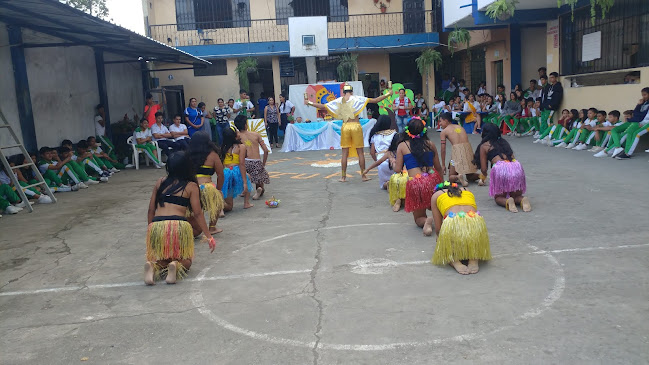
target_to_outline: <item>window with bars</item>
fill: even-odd
[[[561,25],[561,74],[568,75],[623,69],[649,65],[649,0],[616,0],[615,4],[603,20],[598,10],[595,24],[591,24],[591,6],[574,10],[574,21],[571,13],[562,15],[560,19]],[[601,57],[591,61],[582,61],[582,54],[583,36],[596,32],[601,32]]]
[[[348,0],[275,0],[277,24],[288,24],[288,17],[299,16],[328,16],[328,22],[343,22],[348,21]]]
[[[215,29],[241,27],[250,27],[250,0],[175,0],[176,8],[176,19],[178,30],[192,30]]]

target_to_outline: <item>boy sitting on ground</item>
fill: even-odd
[[[86,172],[90,174],[96,175],[96,179],[102,182],[108,182],[108,177],[112,175],[105,166],[101,167],[95,162],[93,154],[89,151],[89,147],[86,140],[82,140],[77,143],[76,150],[71,158],[84,167]]]
[[[89,136],[86,141],[88,142],[89,151],[94,157],[96,162],[100,163],[103,165],[112,173],[120,172],[125,166],[105,152],[103,150],[96,141],[96,137],[92,136]]]
[[[597,128],[597,133],[604,133],[605,137],[600,145],[601,149],[593,157],[606,157],[609,152],[613,150],[612,133],[614,129],[622,127],[626,123],[619,121],[620,114],[618,110],[614,110],[609,112],[607,121]]]
[[[265,190],[264,185],[270,183],[269,176],[265,168],[266,162],[268,157],[269,151],[260,134],[256,132],[247,131],[248,126],[247,119],[244,115],[238,115],[234,121],[235,126],[239,131],[242,143],[246,149],[245,167],[252,183],[256,184],[256,192],[252,198],[253,200],[257,200],[264,194]],[[259,150],[260,147],[264,151],[263,162],[262,162]]]

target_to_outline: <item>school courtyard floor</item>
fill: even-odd
[[[242,199],[236,199],[236,210],[219,222],[224,230],[212,255],[205,244],[198,245],[189,278],[175,285],[145,286],[142,281],[145,248],[146,212],[152,185],[165,171],[148,168],[120,172],[107,184],[74,193],[58,193],[59,203],[0,219],[0,343],[2,364],[427,364],[645,364],[649,362],[649,202],[649,155],[641,151],[632,160],[595,159],[592,154],[531,144],[530,139],[508,139],[526,170],[533,212],[512,214],[495,205],[488,195],[488,188],[471,185],[489,228],[493,261],[482,265],[478,275],[460,276],[451,268],[430,265],[435,238],[423,237],[409,214],[392,212],[376,178],[364,184],[356,174],[345,184],[337,182],[339,167],[311,167],[337,161],[340,151],[271,154],[268,168],[273,178],[265,197],[282,199],[279,209],[268,209],[261,200],[244,212]],[[471,136],[471,143],[476,147],[479,138]]]

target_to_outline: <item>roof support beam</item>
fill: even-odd
[[[38,147],[35,130],[34,119],[31,100],[24,49],[20,45],[22,42],[22,32],[21,27],[7,26],[8,36],[10,44],[15,46],[10,47],[11,58],[13,66],[15,90],[17,101],[18,113],[21,129],[23,144],[28,151],[36,151]]]
[[[105,119],[104,121],[106,136],[110,138],[112,137],[112,131],[110,123],[109,104],[105,71],[104,62],[104,57],[103,50],[99,49],[94,49],[95,62],[96,68],[98,91],[100,103],[104,106],[105,115]]]
[[[92,47],[101,45],[112,44],[117,43],[113,41],[107,42],[103,41],[101,42],[79,42],[71,43],[73,42],[50,43],[23,43],[21,46],[24,48],[37,48],[58,47],[66,47],[85,46]]]

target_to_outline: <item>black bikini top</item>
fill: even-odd
[[[487,152],[487,160],[490,161],[497,156],[499,156],[499,154],[494,150],[496,149],[492,149]]]
[[[203,166],[198,167],[196,173],[197,177],[199,175],[211,176],[214,174],[214,170],[213,167],[209,166],[201,165]]]
[[[163,203],[168,203],[186,207],[190,207],[190,202],[189,198],[184,197],[180,196],[170,195],[163,195],[161,201]]]

